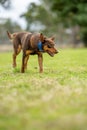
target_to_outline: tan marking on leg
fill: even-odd
[[[19,54],[22,48],[21,45],[19,45],[17,51],[17,56]]]
[[[13,57],[13,66],[15,69],[16,65],[16,58],[19,53],[20,53],[21,49],[21,45],[19,45],[16,52],[16,50],[14,50]]]
[[[13,66],[15,69],[16,65],[16,56],[17,56],[15,52],[13,54]]]
[[[26,50],[26,55],[28,55],[32,53],[34,51],[30,50]]]
[[[21,72],[24,73],[27,66],[27,62],[29,58],[29,55],[27,55],[23,54],[22,61],[22,63]]]
[[[25,63],[25,69],[27,69],[27,65],[29,57],[29,56],[30,55],[26,56],[24,63],[25,61],[24,65]]]

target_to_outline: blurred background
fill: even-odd
[[[43,32],[46,36],[50,36],[54,35],[56,39],[56,43],[58,47],[63,48],[68,48],[72,47],[74,48],[83,47],[87,47],[87,0],[75,0],[69,1],[71,0],[24,0],[20,1],[16,0],[0,0],[0,51],[3,51],[10,50],[11,43],[10,43],[6,34],[7,29],[8,30],[12,33],[26,30],[32,32]]]

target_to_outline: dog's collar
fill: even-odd
[[[41,41],[39,41],[38,44],[38,49],[39,51],[43,51],[43,46]]]

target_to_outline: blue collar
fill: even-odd
[[[42,44],[42,43],[43,42],[39,41],[37,46],[38,46],[39,51],[43,51]]]

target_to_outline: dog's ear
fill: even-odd
[[[53,37],[52,35],[51,40],[53,40],[54,42],[55,38],[54,35]]]
[[[41,32],[40,34],[40,38],[41,42],[44,42],[45,39],[43,34]]]
[[[46,38],[48,37],[44,36],[44,40],[48,39]]]

